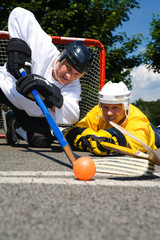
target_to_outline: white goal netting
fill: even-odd
[[[82,40],[86,46],[87,46],[93,50],[93,65],[92,70],[85,74],[80,80],[82,88],[82,92],[81,96],[82,100],[80,103],[80,119],[82,119],[90,109],[96,105],[98,101],[98,93],[99,91],[105,83],[105,50],[103,45],[98,40],[90,39],[72,38],[60,37],[56,37],[52,36],[52,40],[59,50],[62,51],[69,42],[77,40]],[[7,59],[6,54],[6,45],[7,47],[9,37],[8,32],[2,31],[0,31],[0,66],[3,66]],[[4,128],[3,123],[1,111],[0,112],[0,128]]]

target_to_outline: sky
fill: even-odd
[[[131,94],[131,102],[135,102],[134,101],[139,99],[140,98],[144,100],[145,101],[155,101],[160,98],[160,74],[156,73],[155,72],[154,74],[152,70],[148,71],[144,65],[142,65],[137,68],[134,68],[131,73],[132,77],[132,82],[133,88]],[[160,14],[160,0],[141,0],[140,3],[140,7],[139,9],[135,9],[131,12],[129,21],[124,23],[123,26],[118,28],[117,31],[120,32],[126,32],[129,38],[132,34],[139,34],[141,31],[145,38],[149,37],[149,33],[150,23],[152,22],[153,14]],[[143,40],[143,44],[139,46],[139,51],[145,49],[145,44],[147,43]]]

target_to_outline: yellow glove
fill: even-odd
[[[89,147],[90,143],[86,137],[86,135],[95,135],[96,133],[97,132],[89,128],[73,127],[68,129],[63,133],[67,140],[73,150],[77,150],[78,148],[78,150],[89,151],[88,145]]]
[[[90,152],[96,155],[105,156],[109,154],[110,152],[110,150],[108,150],[102,147],[100,143],[102,142],[102,141],[111,143],[117,145],[126,146],[126,141],[125,137],[120,131],[113,128],[105,130],[99,130],[94,136],[92,135],[87,135],[86,137],[90,143],[88,146]]]
[[[77,149],[87,151],[89,151],[90,147],[90,143],[86,137],[86,136],[90,135],[88,136],[94,136],[96,133],[96,131],[91,130],[93,129],[87,128],[82,132],[82,133],[77,135],[74,141],[74,145]]]

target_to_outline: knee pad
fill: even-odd
[[[53,142],[53,138],[52,140],[51,136],[46,136],[42,134],[38,133],[34,133],[32,136],[28,136],[28,144],[29,142],[30,146],[35,147],[45,148],[50,147],[50,146]]]

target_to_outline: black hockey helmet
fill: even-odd
[[[68,61],[71,66],[79,72],[82,73],[87,72],[91,67],[93,59],[93,54],[92,50],[86,47],[82,41],[73,41],[75,42],[70,42],[63,51],[59,59],[60,62],[65,59]]]

